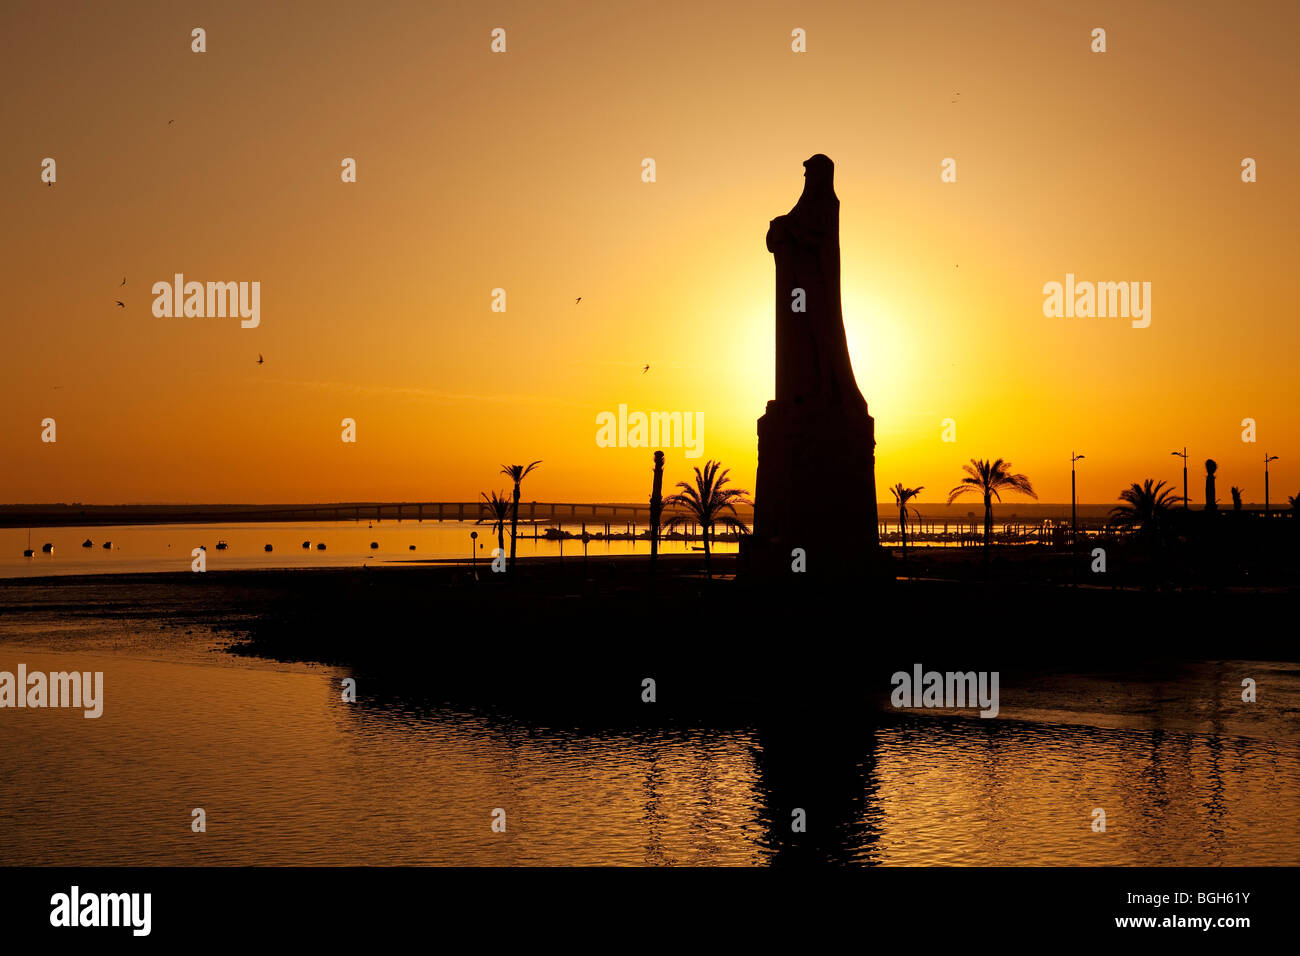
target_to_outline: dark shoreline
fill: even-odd
[[[474,713],[499,726],[587,735],[752,730],[762,743],[764,773],[774,786],[807,796],[807,788],[854,778],[854,762],[879,728],[959,722],[972,733],[1003,734],[1019,707],[1047,709],[1028,719],[1109,733],[1106,727],[1195,732],[1206,692],[1235,699],[1241,668],[1211,668],[1219,683],[1207,686],[1203,661],[1300,661],[1290,635],[1260,630],[1241,636],[1238,621],[1282,619],[1294,609],[1296,592],[1235,593],[1110,591],[1008,581],[859,581],[702,579],[693,555],[663,561],[654,595],[648,591],[648,557],[583,562],[572,559],[521,562],[513,578],[462,565],[163,573],[0,581],[0,624],[55,623],[60,631],[81,619],[86,634],[102,633],[105,618],[133,631],[138,620],[163,641],[174,628],[224,635],[206,651],[293,665],[326,665],[355,678],[359,698],[370,713],[407,721],[411,714]],[[890,706],[891,676],[920,664],[925,670],[998,672],[1004,709],[997,720],[981,720],[975,710],[901,711]],[[1213,731],[1251,733],[1254,724],[1218,721]],[[647,677],[655,682],[653,707],[642,700]],[[733,558],[715,563],[715,570],[730,570]]]
[[[948,572],[963,572],[966,579],[823,580],[794,575],[775,581],[726,577],[705,580],[696,556],[663,556],[652,593],[646,555],[595,558],[529,559],[508,575],[462,564],[95,575],[0,580],[0,621],[9,626],[106,617],[212,628],[231,637],[233,653],[350,667],[401,686],[404,675],[419,675],[421,687],[485,702],[575,697],[599,706],[628,700],[622,684],[630,673],[660,674],[674,695],[698,702],[783,701],[793,706],[829,706],[837,698],[859,698],[852,689],[919,662],[950,668],[1103,670],[1121,655],[1126,663],[1234,659],[1300,661],[1296,640],[1276,624],[1292,618],[1300,595],[1296,590],[1121,590],[980,577],[981,562],[949,560]],[[733,573],[737,558],[714,556],[714,575]]]

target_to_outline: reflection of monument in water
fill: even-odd
[[[874,424],[853,373],[843,323],[840,280],[839,201],[833,189],[833,162],[820,153],[805,162],[805,189],[791,212],[771,221],[766,243],[776,262],[775,396],[758,422],[758,452],[753,547],[758,564],[771,569],[790,568],[794,548],[804,549],[809,572],[838,570],[877,551],[878,533],[874,472]]]

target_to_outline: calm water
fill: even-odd
[[[192,549],[206,545],[207,570],[249,568],[330,567],[436,559],[470,559],[472,543],[478,545],[478,558],[489,562],[497,540],[490,526],[451,522],[326,522],[75,527],[30,530],[32,558],[23,557],[29,538],[27,529],[0,529],[0,578],[54,575],[190,570]],[[590,557],[613,554],[649,554],[647,541],[591,541],[586,548]],[[561,543],[523,537],[522,525],[517,545],[517,556],[561,555]],[[687,553],[691,547],[687,542],[668,540],[661,543],[661,553]],[[563,556],[582,557],[584,547],[579,539],[563,541]],[[714,543],[715,552],[735,552],[736,544]],[[587,525],[592,534],[603,530],[603,523]],[[565,530],[580,534],[580,525],[565,524]],[[218,552],[215,546],[224,539],[229,547]],[[55,547],[51,554],[41,552],[47,542]],[[624,525],[611,526],[611,532],[623,531]],[[510,541],[507,527],[504,544],[508,551]],[[113,543],[111,551],[102,548],[105,541]],[[327,545],[323,552],[315,548],[321,542]],[[311,543],[309,550],[302,547],[304,540]],[[93,547],[82,547],[88,538]],[[469,536],[477,531],[477,542]]]
[[[345,704],[338,693],[342,670],[236,659],[215,649],[211,639],[125,622],[71,624],[39,633],[0,622],[0,670],[102,670],[105,674],[105,716],[88,721],[77,711],[0,709],[0,864],[762,864],[790,859],[896,864],[1300,864],[1300,672],[1291,666],[1237,662],[1200,663],[1138,680],[1103,676],[1053,677],[1002,685],[1002,713],[996,720],[907,716],[845,736],[837,766],[801,764],[796,743],[768,728],[685,727],[596,732],[540,726],[408,700],[369,701]],[[810,831],[798,839],[788,832],[791,806],[807,809]],[[1242,674],[1260,682],[1260,703],[1245,705],[1238,697]],[[1108,833],[1090,832],[1092,808],[1107,809]],[[207,833],[190,832],[191,809],[207,811]],[[505,834],[491,832],[491,813],[498,806],[507,811]]]

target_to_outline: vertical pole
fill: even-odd
[[[653,457],[654,465],[652,483],[652,492],[649,502],[649,526],[651,558],[651,568],[652,580],[656,568],[658,552],[658,537],[662,511],[662,480],[664,464],[664,452],[656,451]]]
[[[1265,459],[1265,516],[1269,516],[1269,470],[1268,472],[1269,457],[1266,452]]]
[[[1076,478],[1074,457],[1072,451],[1072,471],[1071,475],[1072,503],[1071,538],[1073,548],[1077,537],[1077,505]]]

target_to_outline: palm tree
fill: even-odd
[[[670,517],[664,526],[666,530],[694,521],[701,525],[706,562],[706,576],[711,579],[711,563],[710,536],[716,524],[747,534],[749,529],[736,515],[734,504],[752,504],[747,491],[724,487],[728,482],[729,469],[723,469],[719,475],[720,462],[709,460],[702,471],[695,467],[695,487],[683,481],[676,484],[682,491],[664,500],[665,506],[684,510]]]
[[[500,555],[505,553],[503,536],[505,522],[510,515],[511,503],[505,492],[493,491],[490,498],[487,493],[480,493],[487,504],[489,514],[488,519],[480,518],[476,523],[481,523],[485,520],[490,520],[498,537],[498,546]]]
[[[894,496],[896,504],[899,508],[900,522],[900,534],[904,561],[906,557],[906,535],[907,505],[908,501],[917,496],[924,486],[920,486],[916,488],[905,488],[901,482],[890,489]]]
[[[992,462],[973,459],[969,464],[962,466],[968,475],[949,492],[948,504],[966,492],[982,493],[985,511],[984,533],[986,561],[990,553],[992,537],[992,499],[1001,500],[1000,493],[1004,491],[1016,491],[1037,498],[1028,478],[1024,474],[1011,474],[1011,464],[1001,459]]]
[[[1120,526],[1137,529],[1144,534],[1156,534],[1163,530],[1173,506],[1183,502],[1184,498],[1175,494],[1173,487],[1165,487],[1165,481],[1154,482],[1147,478],[1141,485],[1135,483],[1120,493],[1119,499],[1125,503],[1112,508],[1111,514]]]
[[[1293,510],[1300,512],[1300,495],[1295,496],[1290,496],[1288,500]]]
[[[520,499],[522,480],[542,461],[535,461],[525,467],[521,465],[502,465],[501,473],[513,481],[513,505],[511,515],[511,530],[512,538],[511,543],[509,568],[512,573],[515,567],[516,547],[516,537],[518,514],[518,506]]]
[[[1233,505],[1233,510],[1239,513],[1242,509],[1242,498],[1243,490],[1237,486],[1232,486],[1230,489]]]

